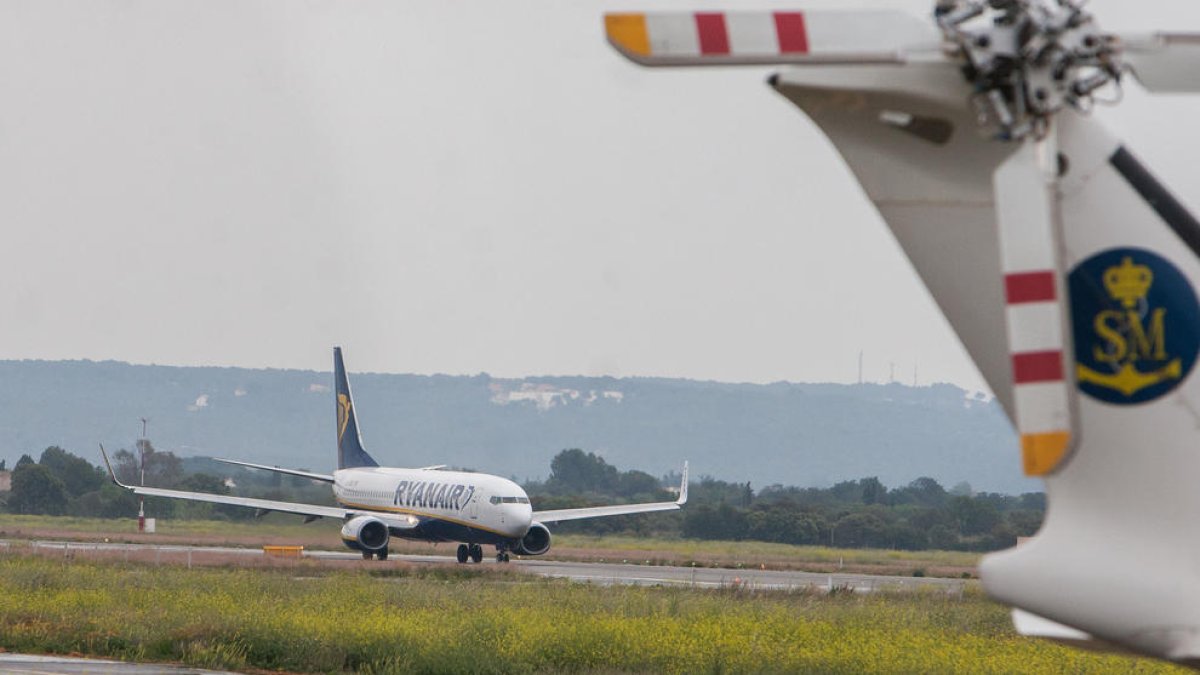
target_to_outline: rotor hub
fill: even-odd
[[[1093,107],[1098,92],[1111,85],[1119,89],[1123,66],[1118,38],[1102,32],[1088,13],[1073,0],[939,0],[934,14],[951,53],[963,61],[962,73],[975,89],[973,100],[982,125],[993,130],[998,140],[1012,141],[1044,136],[1053,116],[1067,106],[1086,112]]]

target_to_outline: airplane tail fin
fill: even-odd
[[[363,448],[361,438],[352,399],[349,382],[344,365],[340,347],[334,347],[334,354],[336,404],[338,469],[380,466]]]

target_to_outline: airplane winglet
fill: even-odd
[[[129,487],[120,482],[117,477],[104,448],[102,444],[99,444],[103,460],[113,483],[120,487],[125,488]]]
[[[686,504],[688,496],[688,463],[686,460],[683,466],[681,484],[678,500],[677,498],[676,503],[679,506]]]

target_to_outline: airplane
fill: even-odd
[[[326,506],[127,485],[120,483],[102,445],[101,453],[113,483],[138,495],[242,506],[265,512],[281,512],[304,516],[307,523],[323,517],[342,520],[341,537],[347,547],[361,552],[364,559],[387,560],[391,537],[432,542],[458,542],[457,562],[482,562],[484,545],[495,546],[497,562],[509,562],[511,553],[530,556],[544,555],[551,548],[551,534],[546,524],[572,520],[681,509],[688,499],[688,464],[684,463],[678,497],[676,501],[534,511],[527,493],[512,480],[481,473],[446,470],[444,464],[413,469],[382,467],[364,450],[340,346],[333,349],[336,402],[337,468],[331,475],[225,459],[220,462],[330,483],[338,506]]]
[[[1109,647],[1200,666],[1200,539],[1191,536],[1200,517],[1200,378],[1193,375],[1200,349],[1200,223],[1104,124],[1088,114],[1096,104],[1118,103],[1122,85],[1135,78],[1150,93],[1200,93],[1200,34],[1173,32],[1118,34],[1104,32],[1078,0],[938,0],[928,20],[893,10],[626,12],[605,15],[607,39],[623,56],[644,67],[778,65],[766,82],[824,131],[865,191],[954,329],[1016,428],[1025,473],[1044,480],[1049,504],[1043,527],[1029,542],[982,558],[982,585],[993,598],[1011,606],[1017,632],[1094,648]]]

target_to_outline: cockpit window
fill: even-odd
[[[531,503],[527,497],[499,497],[493,496],[490,500],[492,504],[504,503],[505,504],[514,504],[516,503],[527,504]]]
[[[488,501],[492,504],[497,504],[501,503],[501,498],[497,496],[491,496]]]

